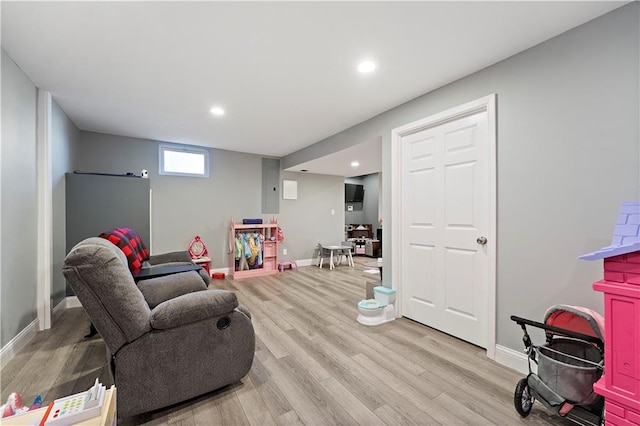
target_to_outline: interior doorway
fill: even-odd
[[[345,178],[345,212],[345,241],[351,242],[354,248],[353,252],[357,255],[365,255],[371,257],[382,257],[381,234],[381,202],[382,198],[381,183],[381,173],[373,173],[362,176]]]
[[[392,203],[394,209],[392,252],[393,282],[397,284],[400,314],[485,348],[489,357],[493,359],[495,342],[496,187],[496,163],[495,94],[409,124],[392,131],[392,147],[394,172],[392,178]]]

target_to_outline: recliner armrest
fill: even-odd
[[[150,265],[154,265],[166,263],[179,262],[189,262],[193,263],[191,257],[187,251],[176,251],[155,255],[151,255],[147,261]]]
[[[241,312],[251,320],[252,318],[251,314],[247,307],[241,303],[239,303],[238,307],[235,309]]]
[[[219,316],[232,311],[238,306],[238,301],[235,293],[227,290],[208,290],[187,294],[171,299],[160,304],[151,311],[150,320],[151,327],[155,329],[168,329],[199,321],[208,318]]]
[[[199,273],[195,271],[191,271],[142,280],[137,283],[138,287],[151,309],[168,300],[186,294],[198,291],[203,291],[207,290],[207,286],[203,281]]]

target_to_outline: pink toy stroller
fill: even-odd
[[[593,391],[593,384],[602,376],[604,369],[604,321],[601,315],[587,308],[564,305],[557,305],[548,309],[544,318],[544,324],[511,315],[512,320],[522,327],[524,332],[523,341],[525,345],[529,363],[529,375],[518,382],[514,395],[515,410],[524,418],[529,414],[536,399],[560,416],[581,425],[604,425],[604,399]],[[526,329],[526,325],[545,330],[546,344],[541,346],[534,345]],[[531,360],[537,364],[537,374],[532,371]]]

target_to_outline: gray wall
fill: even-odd
[[[1,215],[0,226],[1,234],[0,286],[1,324],[0,343],[2,348],[21,331],[37,318],[37,269],[36,265],[37,231],[36,135],[37,90],[35,86],[2,49],[1,57],[2,129],[2,149],[0,173]]]
[[[381,136],[383,140],[383,211],[384,225],[383,252],[388,253],[390,248],[391,190],[391,129],[493,93],[498,94],[498,135],[497,158],[498,195],[497,288],[497,344],[521,350],[521,332],[508,318],[513,314],[540,320],[546,308],[557,303],[565,303],[588,306],[602,311],[602,295],[591,290],[591,282],[601,278],[601,262],[578,261],[577,256],[609,244],[621,201],[640,199],[639,164],[640,157],[639,58],[639,3],[635,2],[499,63],[405,104],[284,158],[281,166],[285,168]],[[386,266],[384,281],[390,282],[391,270]]]
[[[52,104],[52,215],[52,255],[53,259],[52,272],[52,307],[54,307],[64,299],[66,292],[66,281],[62,273],[62,264],[66,255],[66,244],[65,173],[74,171],[78,165],[77,151],[80,131],[54,100]]]
[[[344,234],[344,177],[282,171],[280,180],[292,180],[297,181],[297,200],[280,200],[280,207],[279,224],[285,234],[285,241],[280,246],[280,255],[283,248],[287,248],[288,252],[286,258],[300,260],[312,258],[317,243],[336,244],[343,240]]]
[[[139,172],[143,169],[148,169],[152,193],[152,254],[186,249],[194,236],[200,235],[207,246],[214,268],[228,268],[228,236],[230,218],[240,223],[243,218],[259,217],[268,220],[273,216],[277,217],[285,234],[289,257],[297,260],[311,258],[316,244],[328,238],[340,242],[342,235],[343,178],[284,173],[281,179],[298,180],[298,200],[280,200],[280,215],[261,214],[262,157],[255,155],[222,150],[211,149],[210,178],[163,176],[158,175],[158,146],[162,142],[87,132],[81,132],[79,148],[79,170],[107,173]],[[335,208],[336,216],[330,217],[330,208]]]
[[[138,174],[143,169],[148,170],[152,194],[151,241],[145,241],[153,254],[187,249],[194,236],[199,235],[205,243],[212,259],[212,268],[228,267],[228,232],[230,218],[260,217],[261,201],[261,156],[211,149],[210,178],[158,175],[160,141],[130,138],[89,132],[81,132],[81,141],[79,145],[79,169],[83,171],[120,174],[131,172]]]

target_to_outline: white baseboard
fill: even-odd
[[[65,298],[65,305],[66,303],[65,309],[75,308],[79,307],[83,307],[82,306],[81,304],[76,296],[70,296]]]
[[[4,368],[6,364],[14,358],[35,336],[39,329],[39,321],[36,319],[26,327],[6,345],[0,350],[0,368]],[[66,297],[54,307],[51,314],[52,324],[55,322],[66,309],[78,307],[82,306],[75,295],[71,297]]]
[[[296,260],[296,263],[298,267],[303,266],[311,266],[315,263],[313,259],[305,259],[301,260]]]
[[[38,331],[38,319],[36,318],[7,344],[0,350],[0,368],[4,368],[35,336]]]
[[[52,325],[58,320],[61,315],[67,308],[67,299],[69,298],[63,298],[53,309],[51,315],[51,323]]]
[[[495,361],[500,364],[517,371],[525,375],[529,374],[528,359],[526,353],[508,348],[500,345],[495,345]],[[533,371],[537,372],[537,365],[532,362],[531,365]]]

